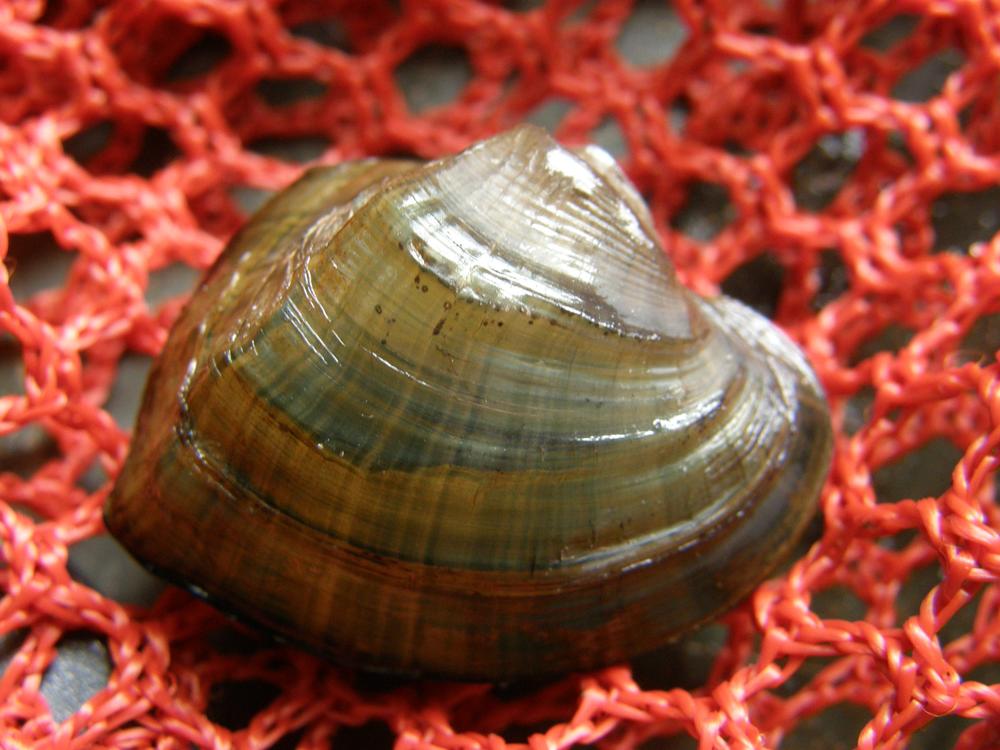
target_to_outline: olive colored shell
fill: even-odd
[[[801,353],[769,322],[730,298],[702,299],[679,286],[640,199],[604,151],[567,151],[537,128],[522,127],[430,164],[372,160],[313,170],[269,202],[232,242],[195,294],[173,331],[147,386],[133,448],[106,507],[107,527],[137,558],[226,609],[346,663],[395,672],[494,680],[596,667],[649,650],[738,602],[787,555],[812,513],[829,462],[831,434],[824,398]]]

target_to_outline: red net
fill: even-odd
[[[522,742],[537,750],[592,744],[609,748],[816,746],[822,734],[831,747],[1000,747],[1000,615],[1000,516],[993,498],[1000,429],[1000,233],[1000,7],[987,0],[911,0],[907,2],[675,2],[669,27],[644,4],[563,0],[507,7],[483,0],[368,2],[8,0],[0,5],[0,251],[5,257],[0,316],[6,394],[0,398],[4,464],[0,487],[5,673],[0,681],[0,736],[4,747],[344,747],[396,743],[396,748],[501,749]],[[555,134],[566,142],[617,140],[626,169],[648,199],[667,248],[686,282],[704,292],[750,289],[806,350],[829,393],[839,435],[834,463],[823,497],[823,531],[794,564],[699,639],[674,648],[656,669],[635,664],[517,689],[430,683],[374,683],[248,633],[234,651],[225,618],[174,589],[149,608],[122,605],[74,575],[72,549],[102,533],[100,507],[128,446],[128,429],[106,410],[125,362],[159,350],[183,300],[150,303],[145,292],[158,271],[178,263],[205,269],[245,216],[233,196],[242,188],[278,189],[296,176],[303,165],[273,156],[274,139],[304,148],[323,163],[382,153],[439,156],[554,106],[560,111]],[[71,641],[83,637],[101,644],[110,665],[88,700],[55,718],[51,673]],[[416,112],[404,87],[412,62],[442,49],[469,78],[454,99]],[[47,241],[72,262],[53,288],[21,291],[17,279]],[[627,34],[646,34],[658,59],[636,59],[621,42]],[[30,467],[13,456],[33,442],[47,446],[46,459]],[[218,706],[244,703],[237,719]]]

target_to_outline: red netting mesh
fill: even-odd
[[[1000,747],[999,633],[1000,516],[993,498],[1000,429],[1000,334],[1000,238],[995,208],[969,218],[962,206],[998,200],[988,189],[1000,179],[1000,6],[986,0],[910,0],[906,2],[675,2],[674,12],[686,36],[666,58],[638,65],[621,54],[617,40],[636,9],[630,2],[557,0],[515,9],[477,0],[391,2],[6,0],[0,7],[0,248],[6,260],[0,302],[1,354],[18,372],[0,401],[3,440],[48,440],[53,454],[39,466],[16,472],[9,453],[0,479],[1,619],[8,660],[0,685],[3,747],[322,747],[375,740],[346,728],[375,723],[402,748],[511,748],[518,737],[536,750],[595,744],[607,748],[676,747],[663,738],[690,734],[701,748],[808,746],[813,718],[851,706],[863,714],[841,746],[898,748],[946,723],[957,748]],[[278,189],[299,174],[302,165],[270,156],[271,139],[319,137],[323,163],[375,154],[440,155],[513,124],[557,100],[565,110],[555,134],[573,144],[617,126],[627,170],[648,199],[667,247],[687,283],[709,293],[755,269],[779,286],[774,317],[803,345],[828,390],[839,434],[832,475],[823,495],[823,536],[787,571],[723,621],[708,669],[686,684],[667,669],[651,677],[624,666],[517,691],[439,684],[375,685],[295,651],[256,641],[236,652],[211,635],[229,626],[215,611],[172,589],[151,609],[123,606],[69,575],[69,547],[101,533],[100,507],[113,477],[127,448],[129,424],[117,424],[105,408],[123,356],[156,354],[182,300],[150,305],[144,295],[152,273],[177,262],[204,269],[244,218],[233,197],[234,188]],[[104,642],[111,665],[107,684],[63,721],[52,718],[42,680],[66,639],[82,633]],[[428,49],[452,48],[472,73],[455,100],[412,112],[398,79],[408,60]],[[18,269],[47,238],[73,259],[62,285],[30,294],[17,294]],[[225,726],[211,706],[221,684],[264,684],[266,698],[236,725]],[[879,485],[893,464],[909,475],[932,466],[943,445],[945,481],[894,492]],[[272,93],[286,79],[313,81],[312,96],[291,101]],[[340,48],[301,33],[325,19],[344,32]],[[696,204],[714,194],[720,219],[706,230]],[[81,156],[81,138],[99,143]]]

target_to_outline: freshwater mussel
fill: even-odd
[[[107,527],[138,559],[226,610],[342,662],[390,672],[498,680],[596,667],[647,651],[736,604],[791,551],[813,512],[829,461],[831,437],[824,397],[801,353],[773,324],[730,298],[703,299],[678,284],[641,199],[608,155],[596,147],[568,151],[536,127],[522,126],[439,161],[368,160],[312,170],[269,202],[231,242],[182,313],[148,382],[132,449],[105,509]]]

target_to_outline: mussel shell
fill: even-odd
[[[106,525],[135,556],[235,613],[349,664],[405,673],[497,680],[595,667],[635,656],[716,615],[742,598],[790,552],[813,511],[830,458],[831,428],[820,387],[796,347],[768,321],[729,298],[702,299],[678,285],[640,199],[607,155],[593,148],[571,153],[536,128],[522,127],[434,163],[372,160],[313,170],[266,205],[230,243],[187,306],[148,382],[133,447],[106,507]]]

